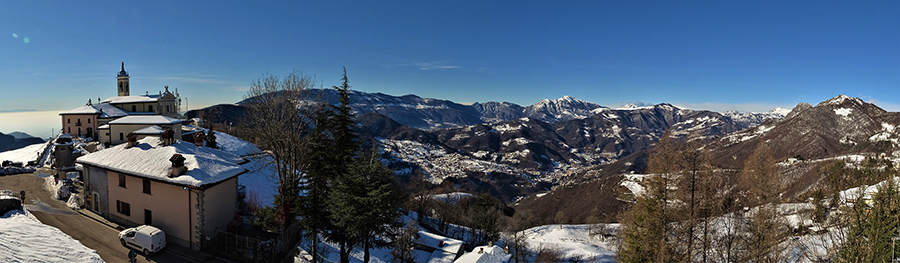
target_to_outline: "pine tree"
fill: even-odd
[[[868,201],[863,193],[856,198],[849,214],[851,222],[847,239],[840,248],[838,262],[892,262],[890,257],[900,255],[900,247],[893,247],[892,239],[900,234],[900,192],[894,178],[890,178],[884,184],[877,188],[878,192]]]
[[[208,135],[207,133],[206,140],[206,146],[210,148],[216,149],[218,148],[217,146],[216,137],[212,128],[209,128]]]
[[[372,151],[361,156],[355,161],[350,174],[357,179],[358,187],[362,191],[354,192],[358,194],[353,197],[355,200],[356,210],[359,214],[355,218],[360,221],[352,231],[357,239],[362,243],[364,251],[364,263],[368,263],[370,256],[369,249],[375,247],[382,247],[387,244],[378,241],[377,237],[383,235],[400,226],[400,212],[399,208],[400,198],[394,187],[394,173],[383,165],[376,151]]]

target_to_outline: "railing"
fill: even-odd
[[[212,252],[221,255],[225,256],[233,260],[243,262],[282,262],[289,257],[293,258],[293,251],[302,236],[302,225],[295,221],[293,224],[285,228],[279,236],[275,238],[264,240],[254,237],[241,235],[234,233],[217,230],[217,234],[211,245]]]

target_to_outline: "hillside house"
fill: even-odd
[[[427,263],[452,263],[457,258],[465,252],[462,248],[463,244],[461,240],[454,239],[422,231],[419,231],[415,240],[416,245],[412,253],[416,257],[416,262]]]
[[[229,222],[233,220],[237,209],[238,176],[248,171],[240,166],[247,161],[236,155],[211,148],[197,147],[191,143],[173,140],[165,143],[160,138],[148,137],[132,143],[125,143],[78,158],[76,162],[84,166],[83,180],[85,184],[86,208],[114,222],[127,226],[146,224],[160,228],[166,233],[168,242],[199,250],[208,245],[207,241],[216,236],[218,230],[225,230]]]
[[[480,246],[475,248],[472,252],[466,253],[457,259],[454,263],[505,263],[509,262],[512,256],[507,248],[502,248],[496,245],[490,245],[488,246]]]
[[[59,113],[62,122],[63,132],[74,136],[87,137],[98,139],[102,136],[109,136],[108,131],[102,134],[99,128],[111,121],[129,115],[128,113],[109,104],[93,104],[89,101],[87,105],[67,111]]]
[[[126,142],[125,136],[130,133],[140,131],[143,136],[159,134],[166,129],[169,128],[175,132],[176,138],[182,138],[181,120],[159,115],[153,115],[149,116],[127,116],[111,121],[106,125],[99,127],[102,132],[99,142],[108,143],[114,145]]]

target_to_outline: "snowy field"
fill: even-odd
[[[555,250],[559,251],[566,259],[579,259],[588,262],[615,262],[616,245],[616,241],[612,238],[606,240],[600,235],[592,236],[590,229],[591,225],[545,225],[527,229],[524,233],[527,239],[527,247],[532,251],[538,251],[543,248]],[[620,228],[620,224],[600,224],[614,231]]]
[[[30,161],[35,161],[39,158],[41,153],[46,149],[47,143],[40,143],[27,146],[19,149],[2,152],[0,152],[0,161],[9,160],[15,162],[20,162],[26,164]]]
[[[78,241],[54,227],[43,224],[27,211],[13,210],[0,217],[0,262],[103,262],[100,256],[93,250],[85,246]]]

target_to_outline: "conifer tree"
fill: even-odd
[[[206,140],[206,146],[210,148],[216,149],[218,148],[217,146],[216,137],[212,128],[209,128],[208,135],[207,133]]]
[[[681,258],[679,252],[675,248],[675,241],[670,239],[671,228],[669,224],[674,217],[673,208],[668,204],[675,197],[674,192],[670,190],[674,184],[674,179],[678,173],[679,155],[681,147],[672,137],[670,132],[665,132],[650,153],[648,167],[648,171],[653,175],[647,179],[646,192],[642,195],[636,196],[635,204],[622,215],[621,221],[623,226],[621,242],[618,254],[620,262],[673,262]]]
[[[745,261],[762,262],[783,262],[785,258],[785,248],[780,245],[780,239],[784,237],[785,224],[782,218],[778,216],[777,208],[778,194],[782,187],[782,182],[780,170],[776,164],[776,160],[772,156],[771,150],[766,144],[761,144],[754,150],[745,163],[741,178],[745,186],[749,188],[750,197],[757,206],[756,210],[749,216],[747,224],[748,231],[744,241],[747,252]]]
[[[851,223],[846,240],[840,248],[837,262],[892,262],[891,256],[900,256],[900,248],[892,243],[892,238],[900,236],[900,192],[894,178],[890,178],[882,185],[877,188],[878,192],[871,196],[871,200],[867,200],[864,193],[857,196],[849,214]]]
[[[393,184],[394,173],[382,164],[376,151],[372,150],[360,156],[354,162],[348,175],[343,177],[335,185],[333,200],[341,203],[333,214],[337,225],[346,228],[351,233],[350,237],[362,246],[364,250],[363,262],[368,263],[370,255],[369,250],[374,247],[382,247],[387,244],[378,241],[377,237],[387,233],[391,230],[400,226],[400,212],[399,208],[400,198],[395,191]]]

